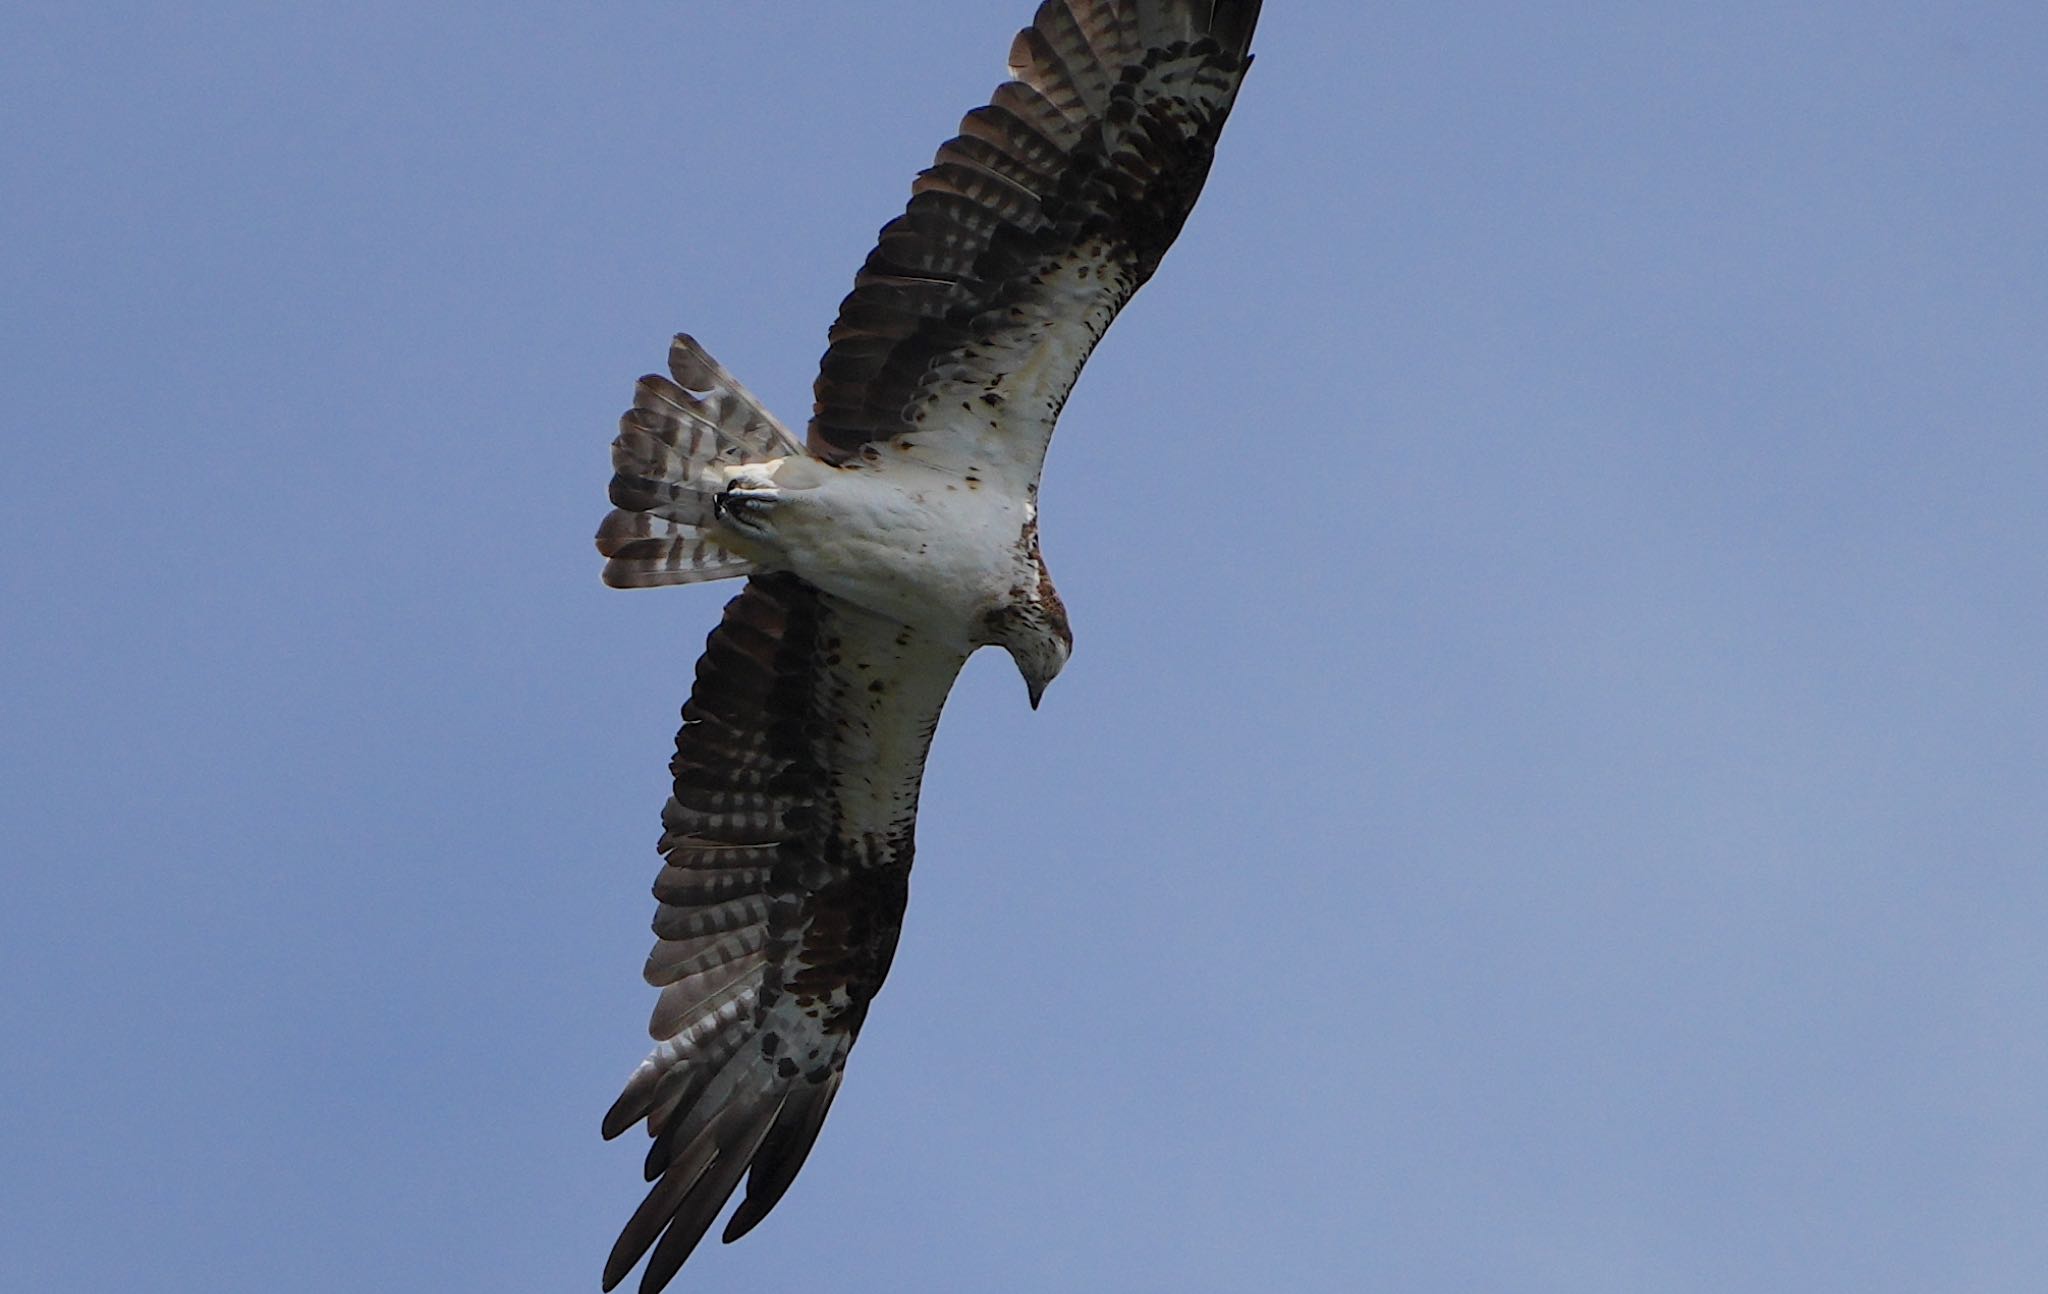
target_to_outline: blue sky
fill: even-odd
[[[904,943],[817,1152],[777,1214],[740,1245],[700,1252],[677,1288],[1550,1291],[2021,1291],[2048,1269],[2048,686],[2048,238],[2048,15],[2028,4],[1436,5],[1274,1],[1207,197],[1081,382],[1047,470],[1044,538],[1079,644],[1038,714],[999,655],[970,664],[937,738]],[[690,329],[787,419],[801,420],[826,323],[875,233],[961,112],[985,98],[1028,3],[15,6],[0,22],[0,327],[5,330],[0,799],[6,825],[0,1247],[21,1289],[588,1289],[639,1190],[637,1148],[599,1142],[597,1119],[644,1048],[646,923],[667,751],[695,653],[727,590],[608,592],[593,549],[615,416],[676,329]]]

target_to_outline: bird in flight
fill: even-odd
[[[674,338],[668,375],[641,378],[613,446],[613,506],[596,536],[608,585],[635,588],[744,577],[698,663],[670,771],[647,981],[660,989],[649,1030],[656,1042],[602,1122],[607,1139],[642,1121],[653,1139],[644,1166],[651,1189],[620,1235],[603,1275],[610,1291],[648,1254],[641,1291],[665,1287],[745,1177],[746,1193],[722,1232],[728,1243],[754,1227],[784,1195],[814,1143],[896,946],[906,901],[921,773],[944,700],[969,654],[986,645],[1010,652],[1035,706],[1072,651],[1069,622],[1040,552],[1036,492],[1054,422],[1092,349],[1174,240],[1197,198],[1250,58],[1260,0],[1046,0],[1011,46],[1008,79],[915,180],[905,213],[884,226],[827,336],[808,432],[801,442],[689,336]]]

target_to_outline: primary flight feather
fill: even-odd
[[[597,534],[607,584],[636,587],[747,577],[705,647],[675,746],[647,980],[661,990],[650,1026],[656,1044],[603,1121],[607,1138],[643,1121],[653,1139],[644,1167],[652,1188],[621,1234],[604,1273],[609,1291],[647,1255],[641,1290],[662,1289],[745,1178],[747,1192],[722,1233],[729,1242],[759,1223],[786,1191],[817,1137],[866,1012],[890,965],[904,911],[922,766],[948,690],[970,652],[990,644],[1010,651],[1035,705],[1072,650],[1067,618],[1039,551],[1036,500],[1040,470],[1057,415],[1093,347],[1175,238],[1197,197],[1250,57],[1259,0],[1047,0],[1011,47],[1009,79],[916,178],[906,213],[886,225],[832,326],[802,444],[688,336],[673,341],[669,377],[643,377],[613,446],[612,510]]]

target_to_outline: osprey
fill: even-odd
[[[847,1056],[892,959],[905,906],[921,771],[947,693],[970,652],[994,644],[1012,654],[1035,707],[1073,647],[1067,617],[1039,550],[1036,493],[1053,425],[1090,351],[1175,238],[1198,194],[1245,71],[1260,0],[1047,0],[1010,48],[1011,75],[915,180],[906,213],[886,225],[830,330],[807,434],[801,443],[687,335],[674,338],[667,377],[643,377],[613,445],[613,505],[596,538],[608,585],[642,587],[746,577],[700,657],[671,766],[647,980],[661,990],[649,1029],[657,1043],[602,1122],[607,1139],[644,1120],[653,1141],[644,1168],[653,1187],[625,1227],[605,1267],[604,1289],[613,1289],[652,1247],[640,1289],[659,1291],[683,1263],[745,1175],[748,1190],[722,1234],[728,1243],[755,1226],[784,1194],[812,1146],[841,1081]]]

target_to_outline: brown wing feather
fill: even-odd
[[[604,1119],[607,1138],[644,1119],[653,1138],[645,1167],[652,1189],[624,1229],[604,1272],[605,1289],[616,1286],[651,1248],[641,1289],[658,1291],[679,1268],[745,1174],[752,1173],[746,1199],[725,1234],[731,1240],[759,1221],[787,1189],[818,1134],[854,1039],[893,956],[907,893],[918,785],[939,709],[963,658],[785,575],[753,576],[708,641],[677,740],[673,792],[664,810],[654,947],[645,977],[662,990],[649,1027],[658,1044]]]
[[[916,182],[905,214],[884,227],[832,329],[817,384],[807,443],[812,454],[837,464],[854,460],[869,444],[897,439],[926,423],[928,410],[963,410],[982,418],[992,437],[1030,441],[1004,453],[1034,480],[1054,418],[1089,351],[1177,236],[1205,180],[1215,144],[1247,66],[1259,0],[1047,0],[1012,46],[1012,79],[969,116]]]

